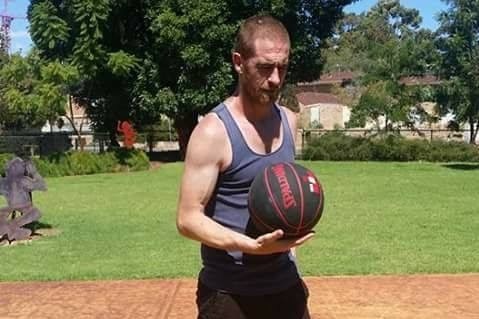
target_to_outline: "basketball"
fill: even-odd
[[[296,163],[284,162],[280,162],[268,166],[255,177],[249,190],[248,197],[248,204],[251,220],[260,233],[267,233],[281,228],[284,232],[284,237],[300,237],[311,231],[313,227],[317,224],[322,215],[324,203],[324,196],[322,187],[318,179],[312,171]]]

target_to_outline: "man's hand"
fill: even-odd
[[[299,238],[283,239],[284,233],[282,230],[276,230],[272,232],[262,235],[255,239],[250,239],[244,243],[244,247],[240,247],[243,252],[250,254],[254,254],[258,255],[278,253],[281,252],[285,252],[293,248],[301,245],[310,239],[314,236],[313,232],[309,233],[304,236]]]

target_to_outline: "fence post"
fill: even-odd
[[[301,146],[301,159],[303,159],[303,156],[305,144],[305,130],[303,129],[301,129],[301,139],[302,137]]]

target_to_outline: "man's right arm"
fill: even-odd
[[[225,129],[215,115],[209,114],[198,123],[191,136],[188,144],[181,183],[177,215],[177,226],[180,233],[187,237],[201,242],[209,246],[226,250],[233,250],[237,249],[238,234],[217,223],[212,219],[205,215],[205,208],[212,194],[228,148]]]
[[[296,240],[279,240],[284,233],[280,230],[266,234],[254,239],[240,233],[231,230],[219,224],[205,214],[205,208],[214,191],[219,173],[227,160],[230,146],[226,131],[220,120],[213,114],[209,114],[198,124],[192,134],[188,146],[184,166],[184,170],[181,182],[177,216],[177,227],[180,233],[186,237],[199,241],[208,246],[224,250],[233,251],[237,250],[252,254],[269,254],[288,250],[292,247],[299,245],[309,239],[312,234]]]

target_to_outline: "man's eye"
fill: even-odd
[[[264,64],[266,65],[259,65],[258,68],[262,70],[270,70],[274,68],[274,65],[270,65]]]

